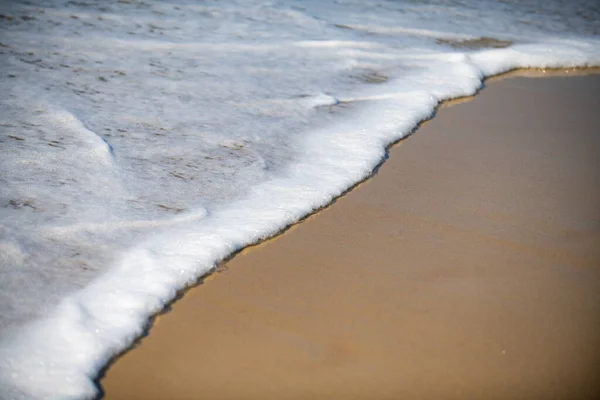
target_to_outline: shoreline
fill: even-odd
[[[336,198],[327,206],[314,212],[292,225],[286,228],[274,236],[263,240],[256,244],[251,244],[240,251],[235,253],[217,267],[216,271],[201,278],[198,284],[183,290],[181,295],[177,296],[175,300],[168,305],[167,309],[172,307],[177,308],[179,303],[186,300],[187,296],[192,294],[194,288],[210,281],[220,276],[214,273],[224,269],[221,264],[236,263],[237,258],[243,258],[247,252],[251,252],[255,249],[261,249],[269,244],[287,236],[286,232],[295,230],[314,218],[320,218],[316,216],[334,207],[338,207],[333,204],[344,199],[354,191],[361,190],[363,185],[367,184],[378,177],[379,169],[386,166],[390,161],[386,160],[390,151],[397,151],[392,149],[400,148],[404,142],[410,137],[412,142],[413,135],[417,130],[421,130],[432,121],[435,121],[440,117],[434,118],[441,109],[445,109],[449,106],[467,101],[468,102],[477,97],[478,92],[475,96],[471,96],[464,98],[453,99],[440,103],[432,113],[432,118],[420,122],[410,134],[405,138],[389,146],[386,151],[386,156],[370,176],[354,185],[342,194]],[[131,348],[127,350],[121,355],[117,356],[107,365],[108,371],[107,376],[111,376],[111,368],[118,363],[122,358],[126,358],[130,354],[134,353],[130,350],[138,348],[140,339],[143,345],[147,336],[145,335],[133,344]],[[486,87],[486,83],[508,78],[512,79],[513,74],[519,74],[528,73],[532,70],[517,70],[494,77],[485,80],[482,89]],[[165,314],[162,312],[152,318],[149,324],[149,330],[152,330],[154,325],[158,325],[163,315],[170,318],[170,314]],[[572,74],[581,72],[585,75],[598,73],[598,68],[594,69],[581,69],[571,70],[567,74]],[[100,376],[100,381],[103,382],[103,376]],[[235,275],[235,269],[230,272]],[[114,398],[108,395],[107,398]],[[195,289],[197,292],[201,289]]]
[[[336,197],[328,204],[313,211],[297,221],[287,226],[273,235],[262,239],[257,242],[249,244],[233,253],[218,263],[216,267],[207,273],[199,277],[195,283],[180,289],[175,297],[159,312],[150,316],[143,334],[133,342],[130,346],[111,358],[105,367],[101,369],[98,378],[94,381],[98,382],[103,379],[106,370],[124,354],[139,346],[141,341],[148,335],[154,324],[156,318],[171,311],[173,305],[179,301],[190,291],[201,286],[206,280],[215,279],[216,275],[227,270],[226,264],[239,254],[254,247],[264,245],[284,234],[289,230],[315,216],[324,210],[332,206],[341,198],[345,196],[376,176],[378,171],[387,161],[391,150],[413,136],[422,126],[435,118],[438,112],[444,108],[470,102],[484,90],[487,82],[494,82],[506,79],[520,78],[542,79],[556,77],[600,75],[600,67],[576,67],[574,68],[549,68],[545,69],[535,68],[518,68],[493,76],[484,79],[482,87],[473,95],[459,97],[441,101],[432,112],[430,117],[419,122],[412,131],[402,138],[386,146],[385,155],[369,175],[353,185]]]

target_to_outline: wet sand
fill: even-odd
[[[215,274],[174,304],[172,312],[160,316],[142,344],[119,359],[107,371],[102,383],[106,399],[593,399],[600,396],[600,245],[600,74],[580,77],[514,78],[491,82],[473,101],[440,109],[436,117],[394,148],[376,175],[325,209],[272,240],[247,249],[227,263],[225,272]]]

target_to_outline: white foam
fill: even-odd
[[[177,4],[186,17],[168,1],[154,6],[162,17],[127,4],[111,5],[105,27],[79,25],[79,19],[97,23],[97,9],[74,9],[65,2],[45,11],[49,19],[78,13],[79,17],[59,28],[44,25],[43,37],[18,24],[5,30],[11,56],[0,58],[2,68],[21,77],[0,82],[12,100],[2,103],[0,119],[12,137],[4,141],[12,146],[0,164],[6,185],[2,190],[3,209],[0,244],[2,267],[9,271],[2,294],[15,305],[12,314],[4,310],[0,346],[0,392],[7,399],[90,399],[98,392],[92,380],[111,357],[128,346],[142,331],[149,318],[173,298],[178,290],[190,284],[236,250],[274,234],[322,206],[371,173],[385,155],[385,146],[407,135],[445,99],[475,94],[485,77],[521,67],[566,67],[600,65],[600,40],[588,35],[565,32],[549,35],[543,15],[539,16],[542,27],[522,26],[514,36],[528,39],[504,49],[459,50],[432,41],[496,35],[501,40],[504,24],[511,22],[511,13],[493,8],[457,9],[441,4],[437,18],[410,1],[398,12],[399,1],[380,11],[357,1],[341,6],[326,2],[283,3],[277,8],[231,1],[209,7]],[[477,16],[469,24],[449,22],[456,13]],[[55,278],[43,289],[37,283],[39,270]],[[21,60],[31,48],[42,60],[26,59],[26,68]],[[144,29],[125,23],[133,17]],[[427,29],[433,18],[441,28]],[[81,263],[94,267],[82,272]],[[93,40],[94,52],[85,51]],[[60,55],[44,52],[51,47]],[[64,87],[51,87],[58,80]]]

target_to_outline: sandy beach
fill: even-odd
[[[487,82],[487,88],[470,101],[439,109],[436,117],[421,126],[415,134],[390,149],[389,158],[373,176],[328,207],[275,238],[242,251],[225,265],[224,271],[211,276],[172,305],[172,311],[158,316],[148,336],[109,367],[100,383],[107,399],[592,399],[600,396],[600,244],[600,74],[590,76],[538,78],[514,77]]]

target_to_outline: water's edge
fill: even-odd
[[[95,400],[105,398],[101,383],[107,372],[120,358],[130,351],[142,345],[145,337],[149,335],[158,317],[163,314],[170,312],[172,306],[189,292],[200,286],[208,279],[214,277],[228,269],[226,264],[241,252],[252,247],[265,244],[283,234],[293,227],[302,223],[310,218],[316,217],[321,211],[332,206],[341,198],[357,188],[367,181],[376,176],[379,170],[389,157],[390,150],[395,146],[411,137],[420,129],[423,124],[433,119],[441,109],[471,101],[483,90],[487,88],[486,82],[494,82],[512,78],[547,78],[591,75],[600,74],[600,67],[578,67],[574,68],[517,68],[484,78],[481,86],[474,95],[462,96],[443,100],[437,104],[428,117],[421,120],[404,136],[388,144],[382,157],[371,173],[336,196],[328,203],[315,209],[299,219],[270,235],[250,243],[236,250],[216,263],[216,266],[198,277],[196,281],[178,290],[175,296],[165,304],[161,310],[149,316],[141,334],[134,339],[131,344],[111,357],[105,365],[99,370],[94,382],[98,390]]]

